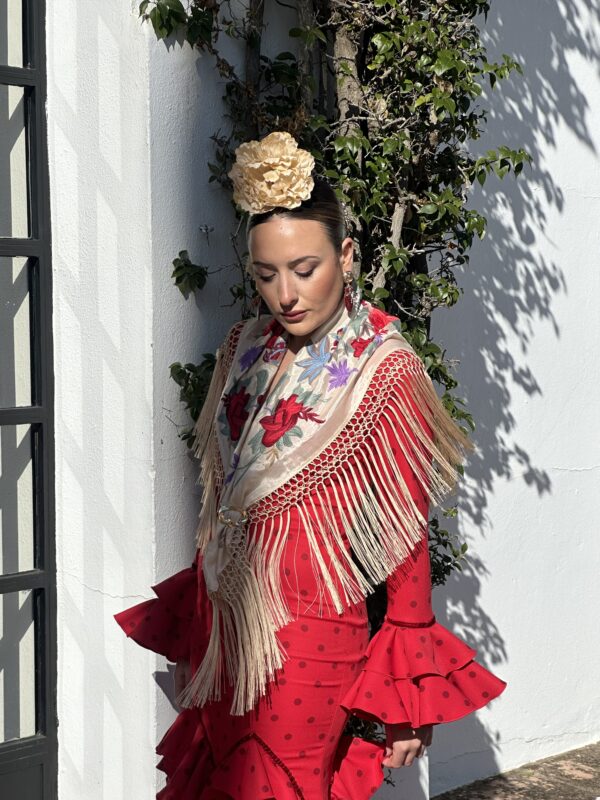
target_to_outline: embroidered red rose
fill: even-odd
[[[373,307],[369,312],[368,318],[369,322],[375,330],[376,334],[379,334],[383,332],[389,322],[393,321],[396,318],[377,308]]]
[[[276,337],[281,334],[284,329],[282,324],[274,318],[269,321],[262,331],[262,335],[265,336],[275,334]]]
[[[281,337],[273,335],[268,340],[265,345],[263,353],[263,360],[268,363],[276,361],[283,356],[283,354],[286,348],[286,343]]]
[[[364,351],[368,346],[374,340],[374,336],[367,339],[363,338],[357,338],[350,342],[351,347],[353,348],[354,356],[358,358],[361,356]]]
[[[273,414],[264,417],[259,421],[265,430],[262,439],[262,444],[268,447],[273,445],[290,430],[294,427],[299,419],[308,419],[320,423],[324,422],[308,407],[297,401],[297,395],[293,394],[288,399],[280,399]]]
[[[246,409],[247,403],[251,395],[242,388],[236,392],[232,392],[225,396],[223,401],[226,411],[226,416],[230,431],[230,436],[232,441],[238,441],[244,424],[248,418],[249,413]]]

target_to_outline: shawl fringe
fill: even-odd
[[[281,588],[281,562],[293,514],[298,516],[306,533],[311,561],[317,577],[319,614],[327,598],[339,613],[361,600],[402,565],[423,542],[428,503],[438,504],[456,485],[465,455],[476,447],[444,407],[420,358],[411,350],[393,350],[378,367],[365,396],[365,410],[357,412],[334,442],[282,487],[247,509],[249,523],[232,545],[236,554],[232,561],[237,597],[211,596],[214,611],[211,635],[206,655],[193,678],[178,699],[184,707],[221,699],[224,678],[235,688],[230,714],[243,715],[255,705],[285,658],[275,632],[293,619]],[[206,401],[196,425],[196,454],[201,460],[200,482],[204,485],[204,499],[198,529],[198,546],[201,553],[211,539],[223,477],[213,423],[241,328],[233,329],[224,352],[219,354]],[[423,497],[424,514],[400,467],[404,458]]]

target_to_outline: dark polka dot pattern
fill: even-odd
[[[174,662],[179,658],[188,656],[190,646],[190,624],[189,620],[193,618],[197,596],[197,570],[195,564],[191,567],[181,571],[152,587],[158,599],[144,602],[115,615],[115,620],[131,638],[139,644],[164,656],[170,661]],[[208,631],[199,637],[200,642],[208,640]]]
[[[287,538],[281,560],[281,586],[294,618],[276,634],[285,654],[284,662],[253,710],[234,718],[229,712],[233,690],[226,685],[223,697],[201,708],[183,709],[158,745],[159,768],[167,774],[167,784],[157,800],[208,800],[223,796],[236,800],[309,800],[326,797],[330,800],[368,800],[381,785],[383,746],[341,735],[349,712],[385,723],[436,724],[451,722],[483,706],[500,694],[506,684],[474,660],[475,651],[433,619],[426,529],[420,546],[388,580],[388,614],[381,629],[369,640],[365,603],[361,602],[339,614],[316,580],[315,563],[299,513],[293,510],[286,519]],[[188,657],[194,670],[199,666],[208,643],[212,611],[199,562],[153,587],[157,597],[116,615],[117,621],[131,639],[171,660]],[[427,505],[397,440],[397,433],[382,416],[381,422],[397,458],[400,469],[423,516],[427,517]],[[338,497],[332,489],[329,501],[335,509]]]

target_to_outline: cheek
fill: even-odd
[[[332,269],[322,275],[314,286],[313,292],[321,298],[324,304],[337,300],[337,288],[341,289],[343,285],[343,280],[337,269]]]

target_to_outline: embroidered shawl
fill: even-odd
[[[213,613],[211,636],[203,662],[178,699],[182,706],[202,705],[221,696],[223,679],[235,686],[231,714],[243,714],[252,708],[286,658],[275,632],[293,619],[281,590],[280,563],[292,509],[298,513],[304,527],[321,588],[338,612],[363,598],[405,561],[420,540],[425,519],[417,508],[395,459],[391,443],[378,436],[376,459],[367,457],[379,419],[384,416],[407,443],[405,455],[425,495],[437,503],[454,487],[464,456],[474,446],[444,408],[421,361],[402,334],[400,320],[364,302],[352,318],[342,301],[331,318],[316,330],[274,387],[273,379],[287,346],[287,331],[271,316],[236,324],[217,353],[215,369],[203,409],[195,427],[195,453],[200,460],[203,497],[197,541]],[[383,360],[389,367],[372,403],[360,415],[356,413]],[[401,377],[410,375],[410,394],[426,423],[426,429],[411,412]],[[326,486],[333,486],[338,508],[332,509]],[[365,486],[357,497],[356,485]]]

